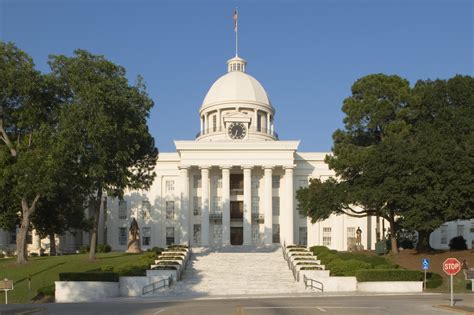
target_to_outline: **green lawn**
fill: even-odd
[[[15,264],[15,259],[0,259],[0,279],[8,278],[14,280],[14,290],[8,293],[8,297],[9,303],[23,303],[27,302],[36,296],[39,288],[53,285],[55,281],[59,280],[58,274],[62,272],[83,272],[97,270],[104,266],[113,266],[114,269],[123,265],[128,265],[133,264],[145,254],[132,254],[120,252],[111,252],[109,253],[97,254],[97,259],[92,262],[88,260],[88,254],[82,254],[48,257],[30,257],[29,262],[25,265],[19,265]],[[28,274],[31,274],[31,289],[28,293]],[[4,304],[4,293],[0,291],[0,303]]]

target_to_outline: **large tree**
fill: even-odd
[[[0,42],[0,178],[0,190],[5,193],[2,197],[0,208],[2,212],[0,224],[4,227],[11,228],[12,223],[16,221],[16,211],[20,210],[19,220],[20,226],[17,236],[17,263],[23,263],[27,261],[26,241],[32,215],[35,211],[40,198],[50,192],[53,184],[51,178],[55,164],[51,149],[53,143],[51,135],[55,132],[56,115],[54,110],[57,106],[54,96],[54,89],[51,89],[50,82],[37,71],[31,58],[11,43]]]
[[[154,169],[158,152],[154,144],[154,140],[148,131],[147,121],[153,102],[147,95],[144,85],[140,77],[135,85],[130,85],[125,75],[125,69],[107,60],[102,56],[94,55],[84,50],[76,50],[74,57],[67,57],[62,55],[52,56],[49,61],[52,71],[52,76],[61,84],[62,100],[66,109],[60,117],[61,129],[61,137],[73,149],[68,152],[79,170],[79,174],[91,190],[90,198],[94,208],[94,215],[90,243],[90,260],[95,259],[100,206],[104,191],[109,196],[122,198],[125,189],[143,189],[150,186],[155,176]]]
[[[311,217],[313,222],[317,220],[325,219],[331,214],[344,214],[354,217],[379,216],[387,220],[390,225],[390,231],[393,253],[397,252],[396,240],[397,224],[397,218],[402,210],[396,200],[397,192],[397,185],[404,167],[396,163],[399,157],[398,145],[408,133],[408,126],[398,117],[406,108],[410,98],[410,87],[407,81],[397,76],[389,76],[381,74],[376,74],[364,77],[356,81],[352,87],[352,95],[344,100],[343,111],[346,115],[344,119],[345,128],[334,133],[333,137],[334,141],[333,154],[325,157],[330,169],[335,171],[337,180],[333,179],[323,182],[316,180],[311,181],[310,186],[299,191],[297,195],[301,212]]]

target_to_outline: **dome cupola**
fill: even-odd
[[[277,140],[278,138],[274,131],[273,120],[275,111],[263,86],[252,76],[246,73],[247,62],[242,57],[236,56],[227,61],[227,73],[223,75],[214,82],[205,97],[200,110],[201,126],[201,130],[196,137],[198,141],[241,140]]]

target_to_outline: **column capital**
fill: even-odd
[[[184,165],[179,165],[178,168],[180,170],[189,170],[191,167],[191,165],[186,165],[182,164]]]
[[[254,165],[243,165],[240,167],[244,170],[250,170],[255,167],[254,166]]]
[[[275,167],[275,165],[264,165],[261,167],[265,170],[273,170]]]
[[[293,170],[297,167],[296,166],[295,164],[291,165],[285,165],[281,166],[284,168],[282,169],[289,170]]]
[[[232,165],[222,165],[218,167],[222,170],[230,170],[232,167]]]
[[[209,165],[200,165],[198,166],[200,170],[208,170],[213,166]]]

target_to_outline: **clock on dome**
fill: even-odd
[[[241,122],[233,122],[228,125],[227,131],[230,138],[235,140],[239,140],[244,139],[247,133],[247,128],[245,124]]]

